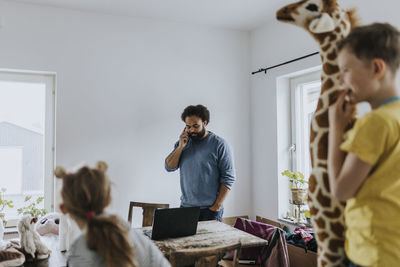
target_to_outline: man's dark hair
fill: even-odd
[[[353,29],[347,37],[338,43],[338,51],[340,51],[344,48],[349,48],[356,56],[359,60],[371,60],[375,58],[380,58],[386,62],[394,73],[396,72],[400,64],[400,32],[393,26],[387,23],[374,23],[364,26],[360,26]]]
[[[204,106],[199,104],[200,105],[193,106],[195,105],[191,105],[187,107],[186,107],[181,115],[181,119],[185,122],[186,117],[195,115],[196,116],[202,119],[203,123],[205,121],[207,121],[208,124],[210,120],[210,113],[208,109]]]

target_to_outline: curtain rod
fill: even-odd
[[[292,60],[281,63],[270,67],[259,69],[258,71],[252,72],[252,75],[262,72],[264,72],[266,74],[268,70],[284,65],[300,60],[314,55],[319,54],[319,52],[315,52],[298,58],[296,58]]]

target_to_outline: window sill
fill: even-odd
[[[6,227],[4,230],[4,234],[9,234],[18,233],[17,227],[16,226],[14,227]]]
[[[307,227],[312,228],[312,225],[306,222],[301,222],[299,223],[295,221],[285,218],[279,218],[278,221],[282,222],[280,223],[288,224],[293,227]]]
[[[6,219],[6,224],[5,229],[12,228],[16,228],[17,224],[19,220],[19,218],[15,216],[7,218]]]
[[[17,230],[17,227],[9,227],[4,229],[4,240],[7,240],[17,238],[19,237],[19,234]]]

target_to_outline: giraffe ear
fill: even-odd
[[[318,17],[312,20],[309,25],[309,30],[313,33],[323,33],[333,31],[335,27],[334,24],[334,22],[330,15],[327,13],[322,13],[321,16]]]

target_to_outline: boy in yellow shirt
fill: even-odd
[[[347,201],[345,210],[346,234],[345,251],[351,262],[351,266],[400,266],[400,100],[396,88],[396,76],[400,61],[400,33],[396,28],[388,24],[376,23],[356,28],[338,46],[338,59],[341,72],[341,81],[344,91],[340,94],[336,103],[329,108],[329,137],[328,170],[331,192],[341,201]],[[352,116],[356,104],[367,101],[373,110],[357,120],[353,128],[345,133],[345,128]]]

